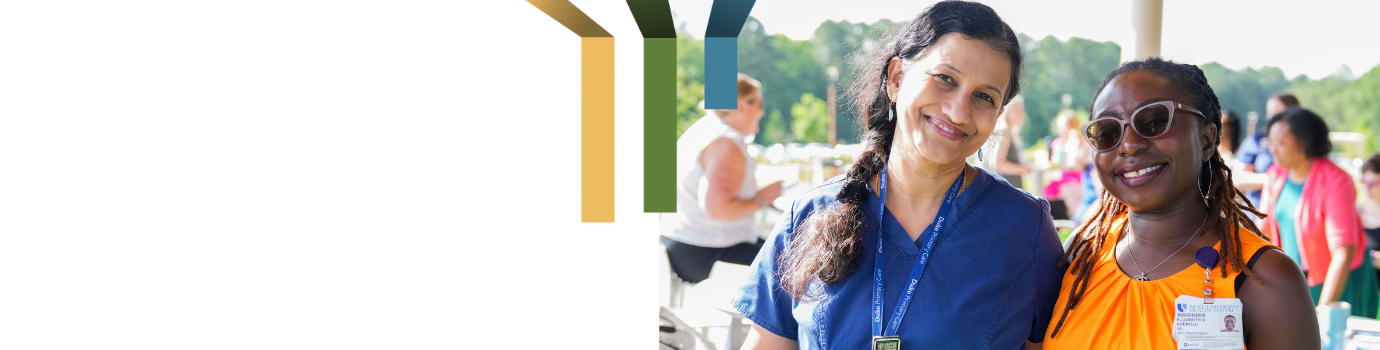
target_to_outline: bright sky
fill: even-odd
[[[1330,75],[1345,63],[1358,77],[1380,63],[1380,2],[1321,0],[1295,1],[1268,0],[1256,1],[1164,1],[1161,55],[1183,63],[1200,64],[1215,61],[1233,69],[1268,66],[1280,67],[1289,79],[1303,73],[1315,79]],[[983,2],[994,8],[1016,31],[1037,38],[1052,35],[1062,40],[1074,37],[1116,42],[1130,54],[1134,36],[1131,20],[1131,1],[1087,0],[1036,1],[1022,0],[992,0]],[[768,34],[783,34],[795,40],[808,40],[820,23],[827,20],[871,23],[883,17],[898,21],[911,19],[935,0],[768,0],[756,2],[750,15],[761,21]],[[669,0],[678,25],[682,22],[698,38],[703,36],[713,0]]]

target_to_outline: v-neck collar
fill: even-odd
[[[863,204],[865,218],[876,218],[879,207],[885,211],[881,222],[875,224],[880,225],[882,233],[887,235],[887,241],[900,250],[886,250],[902,253],[903,256],[918,256],[920,249],[920,245],[926,237],[922,234],[918,239],[912,240],[908,233],[896,218],[893,212],[878,204],[881,200],[875,189],[870,183],[866,183],[869,198]],[[952,225],[943,229],[942,234],[946,234],[952,230],[961,230],[963,225],[962,214],[970,209],[977,195],[987,189],[991,182],[988,174],[980,168],[974,167],[974,171],[970,174],[973,178],[962,192],[955,198],[951,213],[950,217],[955,220]],[[876,233],[876,227],[864,227],[873,231],[867,233]],[[941,236],[941,244],[943,240]]]

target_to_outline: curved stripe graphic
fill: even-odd
[[[581,59],[581,116],[581,222],[614,222],[614,37],[567,0],[527,0],[533,5],[563,25],[582,38]]]
[[[582,38],[599,37],[613,37],[609,33],[588,16],[567,0],[526,0],[530,3],[563,25]]]
[[[676,110],[676,35],[668,0],[626,0],[644,38],[644,213],[666,212],[676,212],[676,161]]]
[[[704,48],[705,52],[705,109],[737,109],[736,82],[737,78],[737,38],[756,0],[714,0],[705,36]]]

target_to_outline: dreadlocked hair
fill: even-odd
[[[817,210],[809,215],[788,242],[779,260],[781,286],[796,301],[814,300],[820,296],[811,292],[809,287],[813,282],[834,283],[847,276],[856,269],[856,263],[862,253],[864,218],[862,204],[869,196],[867,183],[879,174],[888,161],[897,120],[888,120],[888,112],[895,112],[893,102],[886,92],[887,68],[892,58],[898,57],[905,61],[918,59],[946,33],[959,33],[969,39],[979,41],[1006,55],[1010,62],[1011,74],[1007,91],[1003,95],[1003,106],[1019,92],[1019,79],[1022,63],[1022,55],[1016,33],[989,7],[979,3],[963,1],[942,1],[927,8],[908,23],[894,27],[873,50],[857,53],[860,73],[848,91],[849,97],[858,108],[859,124],[865,129],[860,133],[865,149],[845,176],[844,184],[836,196],[838,203]]]
[[[1219,153],[1214,151],[1201,169],[1199,177],[1199,191],[1206,194],[1203,200],[1207,206],[1207,219],[1204,226],[1221,233],[1223,264],[1220,275],[1226,279],[1229,268],[1248,276],[1261,286],[1265,282],[1245,265],[1243,258],[1241,235],[1243,226],[1248,233],[1269,240],[1246,214],[1262,218],[1267,216],[1255,208],[1243,192],[1237,189],[1232,182],[1232,172]],[[1076,277],[1068,294],[1067,302],[1051,337],[1057,336],[1070,311],[1078,305],[1089,285],[1092,270],[1109,238],[1111,225],[1120,217],[1127,214],[1129,208],[1114,197],[1104,188],[1101,193],[1101,200],[1093,219],[1076,229],[1071,236],[1071,241],[1060,262],[1061,267],[1066,267]],[[1214,145],[1221,142],[1221,105],[1201,69],[1194,65],[1182,64],[1156,57],[1146,59],[1128,62],[1107,75],[1094,94],[1094,100],[1115,77],[1128,72],[1148,72],[1166,79],[1192,97],[1193,106],[1201,111],[1206,118],[1199,125],[1217,125],[1218,135],[1213,141]],[[1094,109],[1089,105],[1089,113]]]

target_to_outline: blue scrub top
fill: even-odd
[[[1257,173],[1264,173],[1273,163],[1273,158],[1266,147],[1265,142],[1266,135],[1258,132],[1254,135],[1244,138],[1236,154],[1237,159],[1245,163],[1253,164]]]
[[[1058,294],[1064,269],[1057,266],[1063,252],[1046,203],[982,170],[968,188],[956,199],[950,215],[951,223],[936,241],[929,263],[898,331],[903,349],[1021,349],[1027,340],[1042,342]],[[781,288],[777,265],[787,243],[813,211],[836,203],[835,197],[843,185],[842,177],[837,177],[795,201],[753,263],[753,270],[734,305],[744,316],[770,332],[797,341],[801,349],[862,349],[870,347],[872,282],[878,231],[877,212],[880,199],[874,192],[863,204],[865,216],[861,255],[851,274],[832,284],[817,282],[810,288],[824,292],[822,300],[798,304]],[[920,249],[888,210],[881,226],[885,228],[884,320],[891,317]]]

